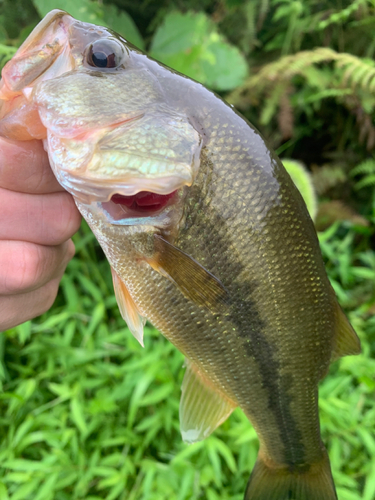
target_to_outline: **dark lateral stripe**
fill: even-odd
[[[266,326],[260,317],[255,303],[248,299],[240,303],[234,299],[230,320],[237,326],[239,336],[243,339],[243,344],[246,354],[257,362],[265,391],[267,391],[268,407],[273,414],[279,429],[280,441],[284,444],[285,463],[291,466],[305,462],[305,451],[302,442],[302,435],[291,412],[291,397],[288,390],[294,386],[291,376],[280,376],[280,364],[277,358],[277,350],[268,342],[265,334]],[[254,283],[245,282],[237,285],[240,296],[245,297],[254,289]],[[283,391],[280,399],[280,386]]]
[[[291,412],[290,404],[292,399],[290,395],[293,387],[293,380],[288,376],[281,376],[280,371],[280,364],[277,358],[277,351],[274,346],[269,343],[266,337],[266,330],[267,326],[261,318],[258,305],[251,298],[257,286],[256,281],[249,281],[241,282],[237,279],[246,268],[241,261],[237,260],[231,248],[230,234],[228,234],[228,223],[212,210],[212,206],[198,206],[194,203],[186,214],[191,226],[195,225],[195,218],[199,217],[196,227],[205,227],[205,233],[210,249],[216,249],[220,251],[220,259],[214,254],[205,256],[205,265],[214,275],[219,277],[229,292],[229,312],[225,316],[237,329],[239,335],[243,340],[244,353],[257,362],[268,401],[268,406],[273,415],[278,426],[280,440],[284,448],[285,463],[292,467],[296,465],[305,463],[305,450],[302,441],[302,436],[297,423]],[[280,399],[280,386],[283,392]],[[200,202],[204,203],[201,198]]]

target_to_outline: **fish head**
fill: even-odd
[[[0,87],[0,135],[15,139],[43,139],[54,172],[60,184],[74,196],[77,202],[98,209],[114,224],[128,224],[133,215],[142,216],[157,213],[175,200],[176,195],[194,182],[199,166],[202,137],[185,112],[168,98],[168,87],[152,68],[158,65],[116,33],[106,28],[78,21],[63,11],[54,10],[43,19],[3,69]]]

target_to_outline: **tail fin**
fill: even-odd
[[[259,456],[248,483],[244,500],[337,500],[337,497],[332,477],[328,456],[325,452],[323,459],[319,462],[307,467],[292,471],[288,468],[271,468],[267,466]]]

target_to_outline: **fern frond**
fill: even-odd
[[[357,86],[369,91],[375,83],[375,63],[369,59],[362,59],[351,54],[345,53],[337,53],[336,62],[336,67],[344,69],[343,81],[346,83],[351,83],[353,88]]]
[[[363,175],[364,177],[357,182],[356,181],[355,188],[357,191],[365,187],[374,186],[375,184],[375,158],[369,158],[360,163],[356,167],[351,170],[350,175],[353,177],[357,175]]]
[[[365,187],[374,186],[375,186],[375,174],[374,174],[366,176],[364,179],[363,179],[356,183],[355,188],[357,190],[359,190]]]
[[[261,87],[265,84],[271,85],[275,82],[281,80],[286,80],[290,81],[292,77],[302,73],[304,69],[314,64],[320,63],[324,61],[330,61],[336,58],[337,54],[334,50],[327,48],[321,48],[311,51],[301,51],[296,54],[285,56],[276,61],[265,66],[261,69],[257,75],[249,78],[241,88],[252,88]]]
[[[288,86],[288,82],[280,82],[275,86],[270,95],[267,99],[265,107],[262,110],[260,118],[260,123],[267,124],[270,120],[275,114],[278,108],[280,101],[282,97],[286,91]]]
[[[360,142],[366,141],[366,146],[369,151],[375,146],[375,128],[372,123],[372,118],[371,114],[375,107],[375,62],[370,59],[360,58],[348,53],[341,53],[328,48],[321,48],[310,51],[301,51],[295,54],[282,57],[277,60],[262,67],[257,74],[248,78],[244,84],[228,96],[228,101],[238,107],[244,109],[251,105],[257,105],[262,97],[264,99],[260,122],[263,126],[268,124],[281,106],[286,89],[297,83],[293,79],[298,76],[303,78],[310,88],[309,93],[304,96],[304,105],[322,101],[327,98],[333,98],[346,107],[356,118]],[[295,101],[294,106],[300,105]]]
[[[326,89],[311,95],[305,99],[304,103],[311,103],[317,101],[319,101],[325,98],[333,97],[335,98],[344,97],[352,94],[352,90],[350,89],[337,89],[334,88],[330,89]]]
[[[319,48],[311,51],[301,51],[295,54],[282,57],[279,59],[262,67],[257,74],[248,78],[246,82],[229,96],[228,100],[235,105],[240,105],[244,98],[250,94],[254,94],[258,95],[269,91],[281,82],[290,82],[295,76],[299,75],[308,79],[309,75],[307,69],[315,65],[322,63],[334,62],[338,79],[342,86],[350,85],[352,89],[360,88],[371,93],[375,91],[375,62],[369,59],[363,59],[348,53],[340,53],[328,48]],[[338,87],[337,82],[332,82],[332,86]],[[342,75],[336,70],[343,70]]]
[[[375,159],[371,158],[364,160],[351,170],[350,174],[351,176],[355,176],[359,174],[370,175],[374,174],[375,176]]]

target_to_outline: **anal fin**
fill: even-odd
[[[360,341],[356,333],[346,317],[339,304],[337,302],[336,321],[336,326],[335,345],[334,349],[332,353],[332,360],[335,360],[343,356],[348,355],[352,355],[359,354],[361,351]]]
[[[139,312],[134,302],[125,285],[121,280],[115,271],[111,267],[114,289],[116,298],[120,312],[127,325],[134,337],[138,340],[142,347],[144,347],[143,338],[143,328],[146,322],[146,319]]]
[[[212,383],[207,380],[194,363],[187,360],[187,367],[182,386],[182,394],[180,404],[180,427],[182,436],[184,441],[190,443],[202,440],[209,436],[218,426],[226,420],[235,408],[237,404],[220,392],[215,389]]]

